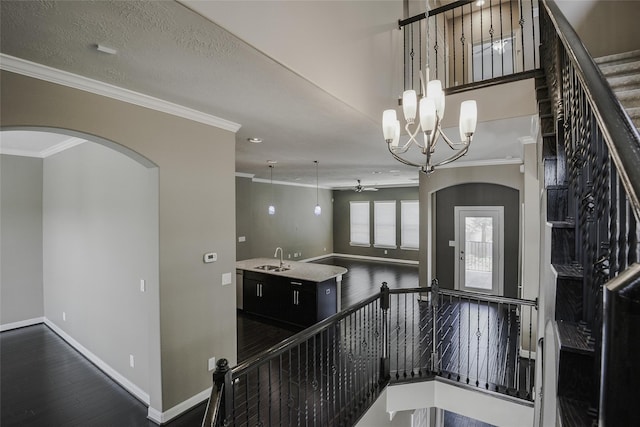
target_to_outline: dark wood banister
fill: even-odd
[[[575,31],[557,5],[554,0],[542,0],[541,3],[545,8],[569,57],[574,64],[577,74],[593,108],[593,112],[600,127],[611,156],[627,194],[629,202],[637,220],[640,220],[640,135],[591,56]]]

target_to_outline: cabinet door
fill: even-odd
[[[289,280],[289,294],[288,309],[286,312],[287,321],[302,326],[307,327],[316,323],[316,284],[309,282]]]
[[[263,286],[262,281],[248,278],[245,277],[243,281],[243,310],[252,313],[256,314],[260,314],[260,308],[263,304],[262,303]]]

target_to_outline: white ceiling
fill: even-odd
[[[360,178],[364,184],[393,185],[416,184],[417,171],[393,160],[388,154],[379,123],[382,111],[394,105],[401,91],[401,34],[396,25],[403,12],[402,0],[296,1],[112,1],[0,1],[0,51],[4,54],[34,62],[182,105],[242,125],[236,136],[236,172],[268,178],[267,160],[278,160],[273,180],[315,185],[314,159],[319,161],[321,187],[348,187]],[[530,135],[530,116],[535,113],[535,99],[531,80],[475,93],[479,104],[479,125],[470,151],[464,160],[476,164],[515,162],[521,157],[521,145],[517,138]],[[449,96],[445,126],[456,125],[457,105],[470,94]],[[116,55],[103,54],[94,48],[99,43],[118,50]],[[251,145],[246,138],[260,136],[265,142]],[[452,136],[457,135],[457,129],[446,130]]]

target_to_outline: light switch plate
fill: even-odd
[[[450,240],[449,242],[449,246],[451,247],[455,247],[455,242],[454,240]]]
[[[216,367],[216,361],[215,357],[211,357],[213,358],[208,359],[208,369],[209,371],[213,371]]]
[[[209,253],[204,254],[203,259],[204,262],[207,263],[211,263],[217,261],[217,253],[213,252]]]
[[[225,286],[231,284],[232,280],[232,276],[231,273],[223,273],[222,276],[222,285]]]
[[[244,236],[239,236],[238,238],[238,242],[244,242],[246,241],[246,237]]]

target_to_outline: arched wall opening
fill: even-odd
[[[152,321],[159,325],[157,335],[148,337],[154,349],[149,359],[149,418],[160,423],[167,421],[206,399],[212,384],[207,361],[212,357],[227,358],[232,366],[237,363],[236,323],[228,319],[235,319],[236,296],[235,287],[235,130],[200,120],[201,114],[191,118],[166,113],[113,95],[113,89],[98,91],[99,82],[91,82],[88,91],[52,82],[45,76],[38,78],[2,70],[0,74],[0,106],[3,128],[48,128],[69,130],[115,142],[137,153],[157,165],[158,177],[158,250],[159,267],[157,315]],[[214,263],[203,263],[203,253],[217,252],[218,260]],[[223,279],[230,276],[233,281],[228,284]]]
[[[151,337],[159,335],[158,310],[159,270],[158,247],[158,171],[153,162],[119,144],[79,132],[60,129],[22,127],[0,129],[3,146],[0,166],[1,186],[2,269],[3,273],[1,325],[29,323],[41,319],[51,328],[142,401],[149,405],[150,356],[158,351]]]

